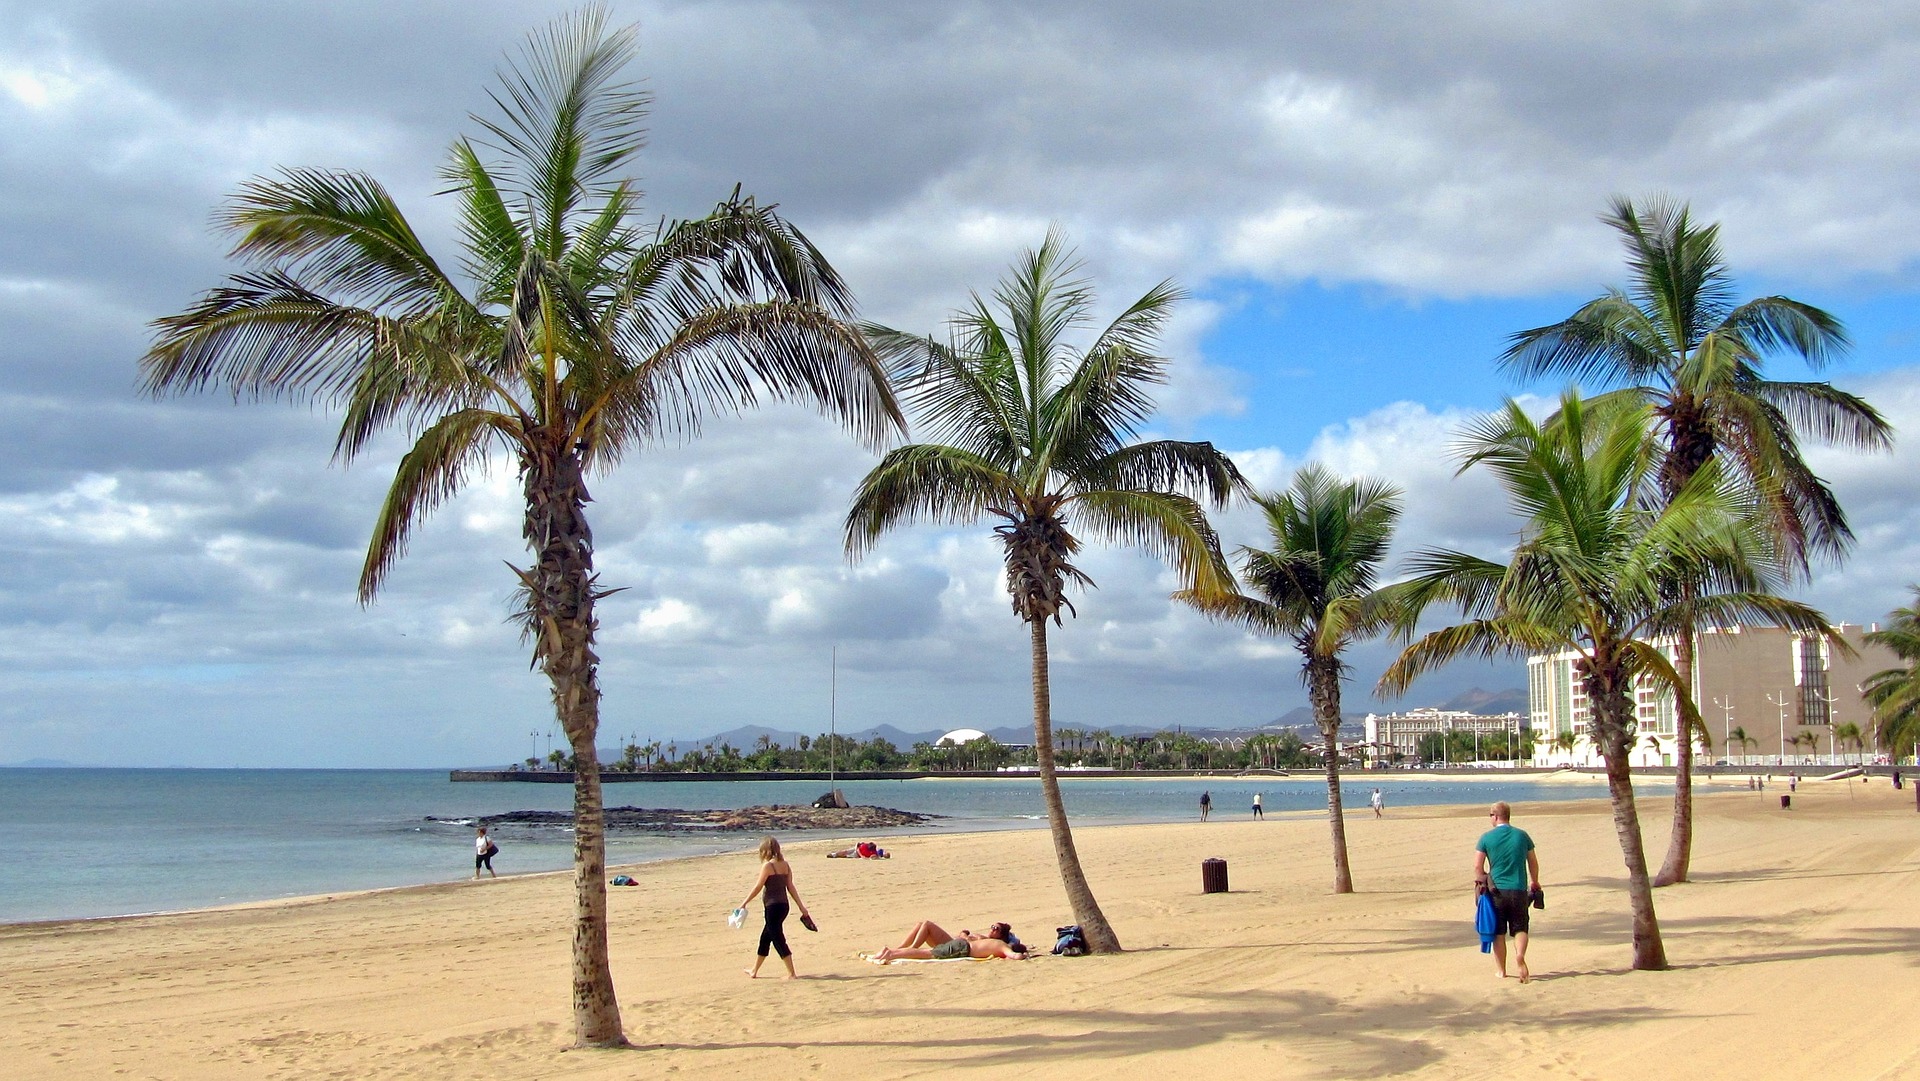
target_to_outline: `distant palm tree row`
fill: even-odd
[[[812,406],[878,450],[913,426],[925,441],[891,447],[852,494],[844,545],[856,560],[904,525],[994,523],[1013,614],[1027,627],[1036,765],[1066,896],[1095,953],[1120,949],[1078,859],[1057,779],[1061,744],[1052,728],[1048,627],[1075,613],[1072,594],[1095,584],[1075,561],[1088,540],[1136,546],[1168,563],[1182,600],[1214,619],[1293,641],[1321,737],[1336,891],[1351,891],[1335,744],[1348,646],[1387,633],[1410,641],[1379,686],[1393,693],[1454,656],[1577,650],[1631,885],[1635,967],[1664,966],[1627,763],[1633,680],[1646,676],[1671,689],[1688,729],[1705,738],[1690,692],[1691,629],[1708,620],[1759,619],[1826,635],[1822,616],[1775,593],[1814,556],[1838,556],[1850,536],[1837,501],[1799,456],[1798,438],[1885,447],[1890,431],[1865,402],[1823,384],[1764,381],[1761,358],[1782,350],[1821,365],[1846,344],[1836,319],[1777,296],[1734,306],[1712,228],[1694,228],[1684,207],[1616,205],[1608,220],[1626,238],[1635,290],[1610,292],[1562,323],[1517,335],[1504,361],[1519,375],[1564,375],[1616,390],[1588,400],[1570,389],[1548,419],[1511,404],[1465,433],[1461,467],[1492,471],[1516,515],[1518,545],[1505,562],[1445,550],[1416,553],[1405,581],[1387,583],[1385,561],[1402,510],[1397,490],[1309,465],[1280,493],[1256,493],[1228,457],[1208,442],[1142,439],[1169,368],[1158,339],[1182,292],[1162,282],[1096,329],[1094,292],[1057,231],[1021,258],[988,298],[974,295],[937,337],[855,322],[852,294],[822,253],[774,209],[736,191],[702,219],[643,225],[635,183],[621,175],[639,150],[647,95],[625,77],[635,38],[595,7],[538,31],[507,69],[479,137],[454,142],[445,172],[464,250],[453,268],[436,261],[384,187],[364,174],[294,168],[246,183],[219,217],[246,268],[181,314],[160,320],[142,374],[154,395],[211,389],[321,403],[343,414],[334,455],[350,462],[392,428],[411,438],[375,524],[359,584],[370,603],[419,524],[501,453],[518,468],[529,562],[516,568],[519,626],[550,689],[575,771],[574,1035],[582,1045],[625,1042],[608,957],[598,730],[597,579],[587,479],[662,441],[695,436],[706,419],[781,400]],[[1914,729],[1916,636],[1911,612],[1892,644],[1909,665],[1873,685],[1894,732]],[[1245,498],[1264,513],[1269,546],[1240,548],[1237,579],[1207,514]],[[1685,879],[1686,766],[1679,776],[1672,880]],[[1413,637],[1435,604],[1459,609],[1465,622]],[[1685,643],[1674,661],[1645,643],[1662,634]]]

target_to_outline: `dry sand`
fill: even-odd
[[[976,929],[1000,917],[1037,943],[1069,919],[1044,831],[897,839],[892,861],[823,860],[826,841],[791,845],[799,883],[823,929],[815,936],[790,925],[803,980],[744,979],[754,938],[723,923],[757,868],[748,854],[642,866],[640,888],[612,889],[614,963],[633,1051],[568,1050],[568,878],[531,876],[168,916],[0,928],[0,1076],[11,1078],[356,1078],[910,1077],[960,1070],[973,1077],[1128,1078],[1547,1077],[1920,1078],[1920,819],[1911,794],[1875,784],[1803,783],[1791,812],[1778,809],[1779,790],[1703,794],[1693,883],[1656,894],[1673,971],[1631,973],[1621,861],[1603,802],[1521,806],[1515,818],[1539,843],[1550,907],[1535,915],[1534,984],[1497,980],[1471,929],[1470,856],[1485,815],[1471,808],[1393,808],[1379,821],[1362,808],[1348,822],[1358,895],[1330,896],[1324,820],[1279,814],[1260,824],[1227,813],[1206,824],[1087,829],[1077,834],[1091,881],[1130,952],[1118,957],[872,967],[854,954],[898,937],[915,917]],[[1199,859],[1229,859],[1233,893],[1201,895]],[[1665,850],[1664,800],[1645,800],[1649,849]]]

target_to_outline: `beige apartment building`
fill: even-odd
[[[1835,744],[1834,726],[1851,722],[1868,734],[1867,758],[1871,762],[1877,751],[1871,740],[1871,712],[1858,687],[1870,674],[1899,664],[1892,651],[1863,642],[1867,628],[1842,623],[1835,628],[1856,653],[1847,658],[1824,641],[1774,627],[1707,628],[1698,636],[1694,696],[1712,738],[1709,760],[1734,764],[1851,764],[1860,752]],[[1600,766],[1600,753],[1587,737],[1589,716],[1587,699],[1573,673],[1574,651],[1529,657],[1529,701],[1536,765]],[[1637,734],[1630,762],[1637,766],[1672,765],[1675,756],[1676,712],[1672,694],[1655,688],[1643,677],[1635,686]],[[1730,732],[1743,729],[1751,743],[1728,746]],[[1568,732],[1577,739],[1573,750],[1563,749],[1555,737]],[[1813,733],[1819,740],[1810,750],[1801,733]],[[1671,641],[1655,643],[1671,658]]]

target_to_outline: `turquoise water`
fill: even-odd
[[[0,922],[134,914],[453,879],[471,874],[471,818],[514,810],[568,810],[572,788],[564,784],[452,783],[439,771],[0,769],[0,814],[9,843],[0,854]],[[1324,808],[1325,786],[1311,780],[1203,779],[1127,780],[1075,777],[1062,785],[1070,816],[1076,824],[1177,821],[1195,818],[1199,793],[1210,790],[1216,817],[1246,817],[1256,790],[1270,813]],[[857,781],[839,784],[851,801],[948,816],[911,832],[1037,827],[1044,821],[1037,779]],[[1389,807],[1509,800],[1516,803],[1602,797],[1605,785],[1523,780],[1456,782],[1396,777],[1387,781],[1368,777],[1344,788],[1349,805],[1362,811],[1370,788],[1382,787]],[[701,809],[809,802],[828,787],[821,781],[622,783],[605,788],[608,806]],[[556,870],[571,866],[570,834],[564,829],[503,827],[495,866],[503,873]],[[754,835],[655,834],[610,839],[609,862],[637,862],[745,848],[758,841]]]

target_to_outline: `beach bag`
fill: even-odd
[[[486,856],[487,858],[491,858],[499,853],[499,847],[491,841],[489,841]]]
[[[1061,956],[1080,956],[1089,953],[1087,941],[1079,925],[1068,925],[1057,929],[1057,942],[1051,953]]]

